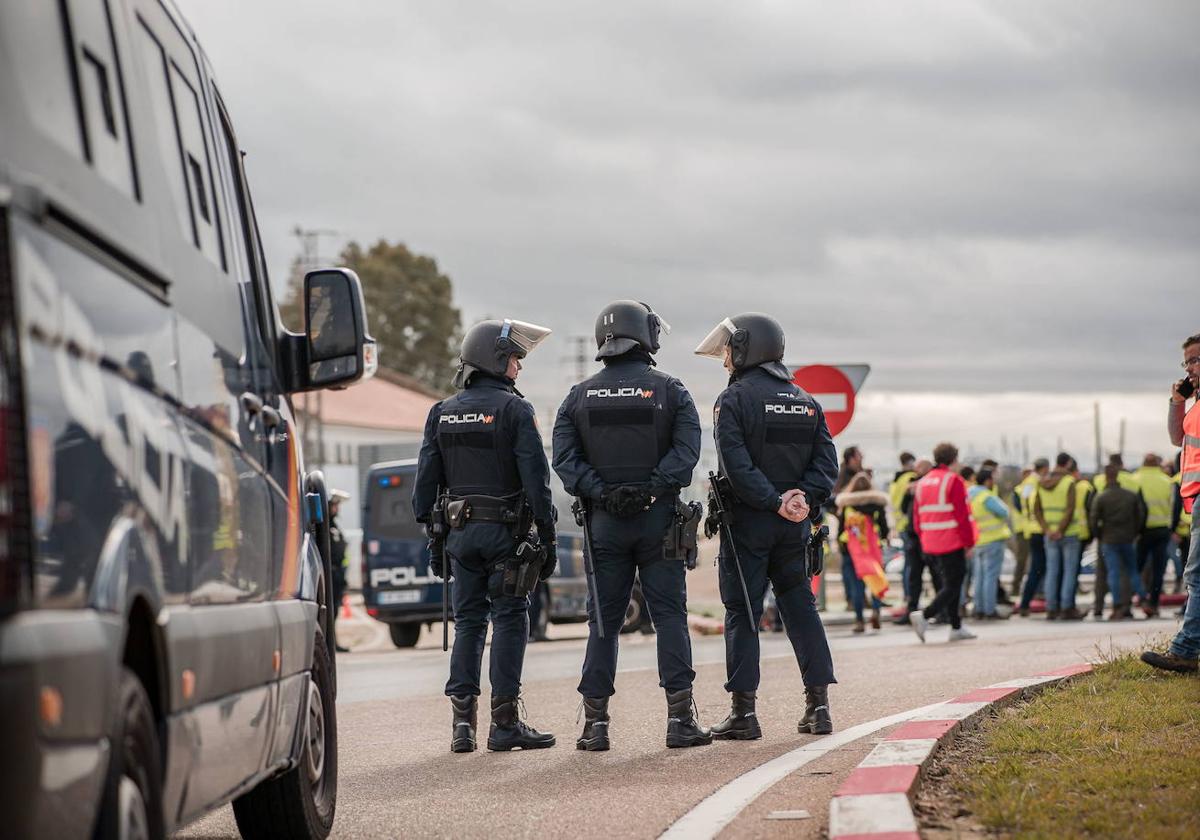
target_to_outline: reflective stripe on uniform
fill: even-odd
[[[953,520],[948,520],[946,521],[938,521],[930,523],[924,523],[920,526],[922,531],[933,531],[954,529],[958,527],[958,523]]]

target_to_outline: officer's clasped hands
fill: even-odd
[[[798,523],[805,521],[808,517],[810,509],[803,491],[793,488],[781,495],[781,504],[777,511],[778,515],[790,521]]]
[[[601,499],[601,504],[606,512],[619,518],[629,518],[637,515],[648,509],[653,499],[648,489],[641,486],[621,485],[605,492]]]

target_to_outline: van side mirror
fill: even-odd
[[[302,378],[305,386],[294,390],[343,387],[374,375],[377,367],[376,343],[367,332],[365,306],[360,279],[353,271],[342,267],[309,271],[304,279],[305,327],[303,354],[304,370]]]

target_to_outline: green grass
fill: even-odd
[[[1111,657],[1091,675],[1039,696],[1029,703],[1010,709],[985,727],[981,759],[967,766],[962,788],[968,807],[983,825],[1018,838],[1102,837],[1107,838],[1200,838],[1200,678],[1157,672],[1130,655]]]

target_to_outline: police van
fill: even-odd
[[[314,271],[304,279],[305,333],[291,333],[281,324],[268,277],[240,146],[207,60],[186,22],[167,0],[67,0],[0,3],[0,711],[0,835],[12,838],[159,838],[229,801],[243,837],[325,838],[333,824],[337,789],[337,750],[327,494],[320,472],[305,472],[290,395],[319,388],[343,387],[372,374],[376,363],[357,276],[342,270]]]
[[[417,460],[409,459],[373,464],[368,471],[364,496],[361,574],[365,607],[368,615],[388,624],[392,641],[399,648],[413,647],[417,644],[422,626],[442,620],[442,581],[430,574],[427,541],[423,526],[415,521],[412,510],[412,496]],[[587,621],[587,583],[584,574],[582,532],[575,526],[569,510],[569,500],[559,487],[553,498],[558,509],[558,569],[532,596],[541,599],[536,635],[543,636],[547,623],[570,623]],[[622,632],[647,628],[647,613],[639,586],[635,587]]]

